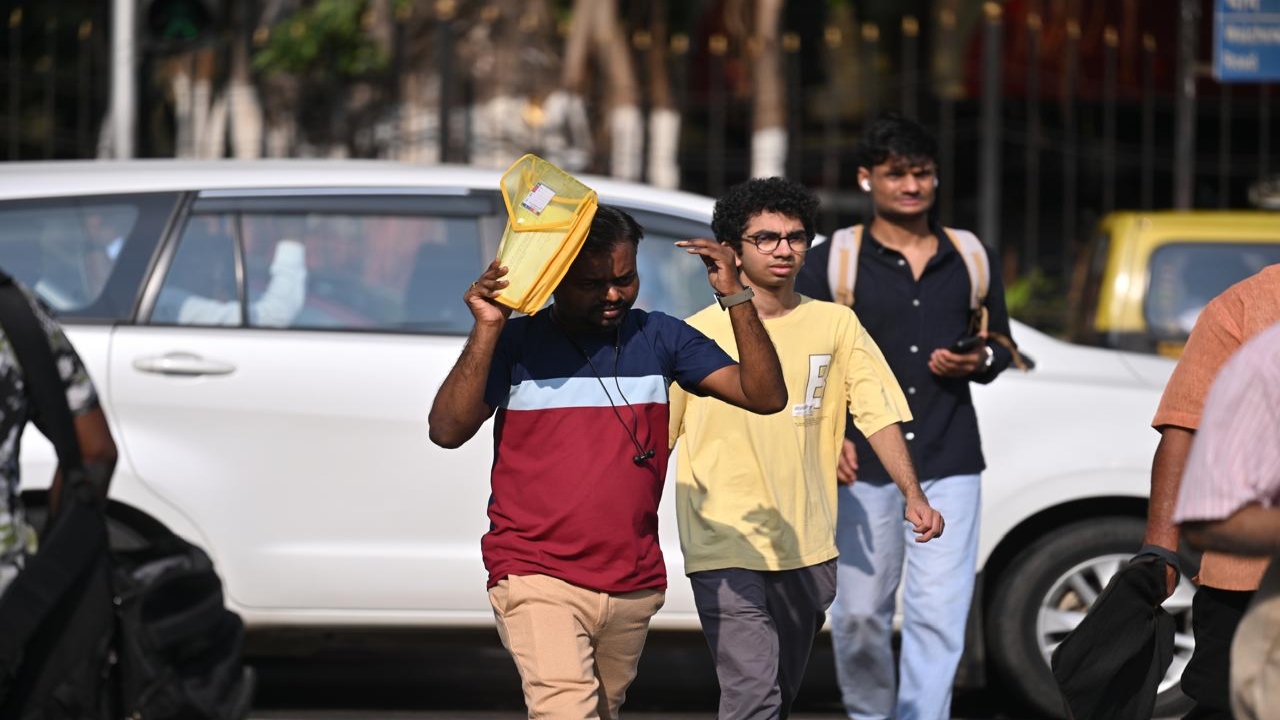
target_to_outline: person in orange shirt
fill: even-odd
[[[1153,459],[1145,543],[1177,551],[1180,530],[1172,521],[1182,477],[1210,386],[1224,364],[1246,341],[1280,319],[1280,264],[1275,264],[1234,285],[1212,300],[1201,313],[1167,385],[1151,425],[1162,435]],[[1245,558],[1206,550],[1202,559],[1192,611],[1195,651],[1182,676],[1181,689],[1195,704],[1185,719],[1232,718],[1229,695],[1229,661],[1232,638],[1267,565],[1267,558]],[[1176,573],[1171,567],[1167,592],[1171,595],[1177,584]]]

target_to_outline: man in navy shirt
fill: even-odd
[[[951,345],[968,334],[972,312],[970,272],[948,233],[928,216],[937,188],[936,141],[920,124],[891,114],[874,121],[863,136],[858,185],[871,196],[875,217],[862,231],[851,301],[859,318],[884,355],[906,395],[913,419],[902,427],[923,488],[933,506],[947,518],[947,536],[926,544],[916,543],[901,519],[903,498],[863,437],[849,426],[839,467],[837,598],[830,610],[838,676],[848,717],[944,720],[950,717],[951,688],[963,646],[965,627],[975,577],[980,505],[980,473],[986,468],[968,384],[991,382],[1012,360],[1012,352],[989,338],[998,333],[1009,337],[1009,321],[999,274],[992,272],[986,300],[989,331],[972,349],[953,351]],[[798,291],[815,299],[833,300],[828,265],[839,268],[828,243],[813,247],[796,283]],[[891,636],[898,580],[905,580],[900,673],[896,689]]]
[[[650,618],[662,606],[667,577],[657,537],[657,512],[668,461],[668,386],[673,380],[690,393],[707,395],[759,414],[780,412],[788,400],[778,357],[741,280],[732,248],[705,238],[675,243],[706,263],[709,281],[733,326],[740,362],[736,364],[718,345],[680,319],[631,308],[640,289],[635,256],[643,230],[621,209],[600,205],[582,249],[553,293],[554,305],[533,315],[509,320],[510,309],[494,301],[506,286],[506,269],[494,261],[463,296],[476,321],[463,352],[437,394],[429,416],[431,441],[450,449],[465,443],[496,410],[489,531],[481,541],[490,597],[500,636],[519,668],[530,718],[616,718],[636,669]]]

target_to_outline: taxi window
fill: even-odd
[[[1280,244],[1176,242],[1164,245],[1153,252],[1149,264],[1149,284],[1144,306],[1145,318],[1153,340],[1167,342],[1185,341],[1203,308],[1210,300],[1235,283],[1258,272],[1266,266],[1280,261]]]

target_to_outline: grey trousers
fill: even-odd
[[[816,635],[820,630],[836,590],[836,563],[835,559],[816,565],[788,571],[760,571],[732,568],[698,572],[689,575],[701,623],[715,662],[720,687],[719,720],[731,720],[787,718],[802,681]]]

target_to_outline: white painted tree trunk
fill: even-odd
[[[678,162],[679,136],[681,116],[676,110],[668,108],[658,108],[651,113],[649,128],[649,180],[656,188],[677,189],[680,183],[680,168]]]
[[[255,86],[249,82],[237,79],[231,81],[227,94],[230,119],[232,156],[236,158],[256,159],[262,157],[264,126],[263,112]]]
[[[757,48],[752,64],[754,88],[752,152],[751,177],[783,176],[785,172],[787,145],[786,119],[787,93],[783,78],[780,45],[780,28],[782,0],[757,0],[755,16],[755,29],[752,41]]]
[[[643,116],[637,105],[623,105],[613,108],[610,112],[609,122],[611,142],[611,167],[613,176],[630,181],[640,181],[643,171],[643,145],[645,133]]]
[[[752,155],[751,175],[756,178],[765,177],[784,176],[787,150],[787,133],[785,129],[780,127],[770,127],[754,130],[752,137],[751,157]]]
[[[227,146],[226,142],[228,123],[228,101],[226,92],[221,92],[215,97],[210,104],[207,116],[203,126],[203,136],[198,140],[197,151],[197,157],[204,159],[219,159],[225,157]]]
[[[171,80],[171,88],[174,100],[174,112],[175,130],[174,153],[176,158],[189,158],[194,156],[194,133],[192,79],[186,68],[184,67],[175,71]]]
[[[581,172],[588,167],[593,151],[591,130],[583,97],[574,93],[559,90],[551,93],[543,104],[543,115],[541,145],[546,159],[569,172]]]
[[[528,127],[522,118],[522,110],[526,101],[521,97],[503,94],[495,96],[475,105],[472,112],[473,122],[472,130],[473,146],[471,150],[472,163],[484,167],[505,168],[511,164],[522,149],[536,146]]]
[[[190,99],[190,115],[192,144],[189,157],[204,157],[202,153],[205,147],[211,117],[210,112],[213,103],[214,93],[211,82],[205,77],[198,75],[191,84]]]

